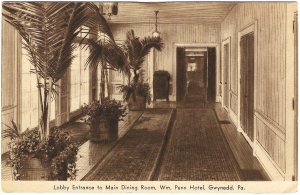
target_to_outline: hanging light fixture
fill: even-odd
[[[106,15],[108,16],[108,20],[112,19],[111,18],[111,16],[119,14],[118,13],[118,3],[116,2],[102,2],[104,3],[99,3],[100,12],[102,15]]]
[[[157,16],[159,12],[158,10],[153,11],[155,12],[156,19],[155,24],[155,30],[152,34],[153,37],[159,37],[160,35],[160,33],[157,29]]]

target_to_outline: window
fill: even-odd
[[[28,127],[29,129],[33,128],[38,127],[39,114],[39,97],[37,85],[37,78],[35,73],[30,73],[31,68],[32,70],[32,65],[28,59],[27,52],[24,48],[22,48],[21,57],[21,112],[21,131],[25,131]],[[51,99],[50,117],[50,121],[55,119],[55,99]]]
[[[70,68],[71,72],[71,85],[70,106],[70,112],[75,111],[80,108],[80,106],[84,104],[84,103],[88,104],[89,102],[89,72],[87,67],[85,70],[85,63],[88,56],[89,52],[87,48],[82,46],[78,46],[76,50],[74,52],[75,57]]]
[[[188,63],[188,66],[187,71],[196,71],[197,67],[196,68],[196,63]]]
[[[37,81],[36,74],[34,73],[30,73],[30,68],[31,70],[32,66],[28,59],[26,50],[22,48],[21,71],[21,131],[25,131],[28,128],[33,128],[38,126],[38,96]]]

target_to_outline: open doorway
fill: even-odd
[[[176,92],[177,90],[176,97],[177,101],[199,101],[197,102],[216,101],[216,48],[198,47],[177,47],[176,54],[177,62],[176,66],[177,70]]]

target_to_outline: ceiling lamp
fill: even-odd
[[[106,15],[108,16],[108,20],[110,20],[112,15],[117,15],[118,13],[118,3],[116,2],[107,2],[103,3],[99,3],[99,5],[100,11],[102,15]]]
[[[159,37],[160,35],[160,33],[157,29],[157,16],[159,12],[157,9],[155,12],[154,10],[156,18],[155,26],[155,30],[152,34],[153,37]]]

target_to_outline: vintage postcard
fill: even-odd
[[[22,1],[3,1],[2,5],[1,74],[1,179],[3,192],[92,192],[96,193],[131,192],[161,192],[226,193],[231,192],[272,193],[296,192],[298,183],[298,115],[298,15],[297,2],[282,2],[192,1],[131,2],[117,1],[82,2],[50,1],[46,2]]]

